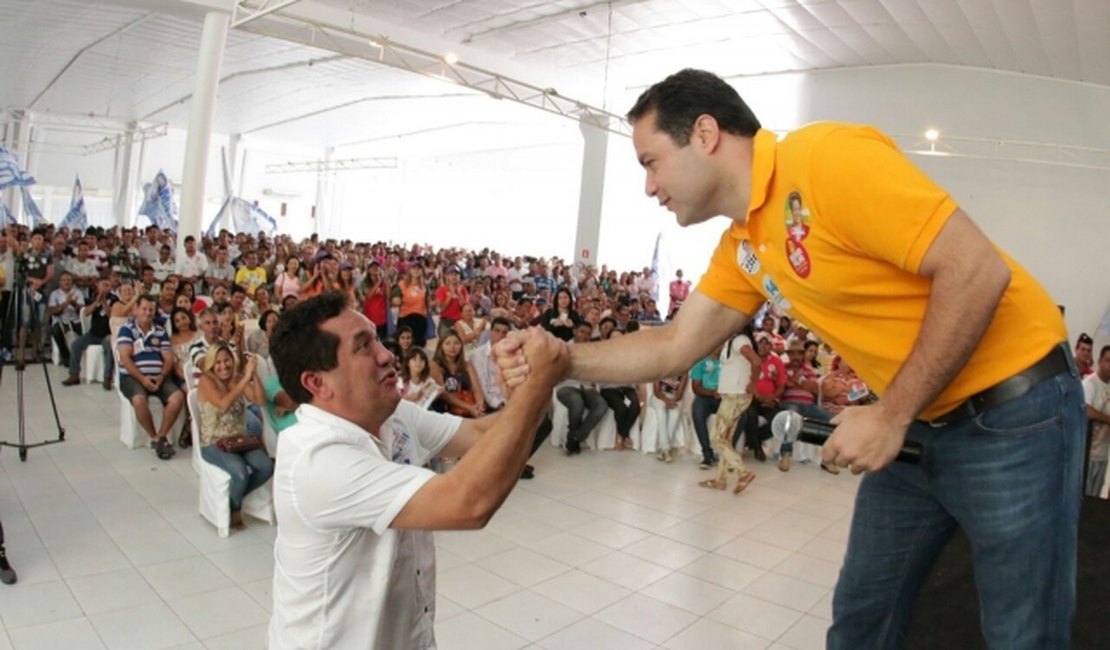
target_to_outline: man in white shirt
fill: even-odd
[[[160,248],[156,259],[148,264],[154,269],[154,278],[156,282],[160,284],[164,282],[168,276],[175,272],[175,263],[172,256],[172,251],[169,245],[163,244]]]
[[[1087,416],[1092,426],[1090,445],[1089,462],[1085,492],[1087,496],[1103,497],[1107,495],[1106,477],[1108,464],[1110,464],[1110,345],[1102,347],[1095,371],[1084,378],[1083,383]]]
[[[48,298],[47,312],[51,317],[51,334],[58,348],[61,361],[63,366],[69,366],[69,343],[66,339],[66,335],[71,332],[76,336],[81,335],[80,313],[79,309],[85,305],[84,293],[74,286],[72,274],[68,271],[63,271],[59,278],[59,288],[54,290]]]
[[[192,283],[197,294],[201,293],[200,281],[204,278],[208,267],[207,257],[197,251],[195,238],[189,234],[184,241],[185,254],[178,264],[178,270],[184,281]]]
[[[569,354],[563,344],[537,329],[530,332],[522,352],[533,370],[498,414],[474,421],[430,412],[402,400],[391,355],[376,337],[376,329],[364,315],[346,308],[346,296],[332,292],[304,301],[284,314],[271,339],[271,352],[283,388],[299,404],[297,424],[285,430],[279,440],[277,469],[273,482],[278,523],[269,649],[298,648],[414,650],[434,649],[435,568],[432,530],[483,528],[514,486],[532,446],[533,434],[547,405],[555,379],[565,371]],[[439,476],[421,467],[430,457],[463,456],[450,472]]]

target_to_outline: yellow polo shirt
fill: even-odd
[[[722,237],[697,291],[750,316],[768,299],[815,332],[845,358],[874,391],[881,396],[907,358],[919,334],[931,288],[931,280],[916,274],[928,249],[958,204],[903,156],[891,140],[872,127],[820,122],[792,132],[779,143],[773,133],[762,129],[755,135],[750,206],[745,224],[734,223]],[[1064,321],[1054,301],[1026,270],[999,250],[1013,276],[982,341],[964,368],[921,417],[929,419],[946,413],[967,398],[1033,365],[1067,337]],[[983,307],[967,303],[968,311]]]

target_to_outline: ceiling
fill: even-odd
[[[539,85],[560,79],[586,101],[621,113],[645,85],[682,66],[704,67],[727,77],[804,70],[930,62],[1014,72],[1110,86],[1110,0],[614,0],[608,3],[585,0],[319,0],[303,2],[292,9],[363,17],[427,36],[427,42],[479,53]],[[69,0],[0,0],[0,107],[186,124],[203,19],[194,8],[167,0],[120,0],[98,3]],[[224,133],[245,133],[306,143],[340,146],[420,131],[496,121],[528,126],[548,117],[447,84],[324,50],[232,29],[227,40],[214,130]]]

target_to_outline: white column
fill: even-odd
[[[145,161],[146,138],[139,142],[139,151],[137,164],[134,171],[135,191],[142,194],[144,190],[144,183],[143,172]],[[121,227],[131,227],[134,223],[136,219],[138,206],[133,206],[131,210],[126,214],[123,220],[116,222]]]
[[[33,176],[30,166],[30,124],[28,116],[25,112],[21,118],[15,122],[15,129],[12,140],[15,153],[20,166],[27,173]],[[9,205],[12,212],[18,222],[33,227],[33,220],[24,215],[22,192],[19,187],[14,187],[11,201]]]
[[[317,188],[315,204],[315,221],[314,228],[322,241],[335,236],[335,225],[332,221],[331,208],[332,185],[333,173],[329,171],[317,171]],[[334,153],[334,147],[327,147],[324,152],[323,163],[330,162]]]
[[[133,198],[132,175],[132,157],[134,122],[128,124],[127,132],[119,138],[116,153],[116,163],[113,188],[114,192],[113,209],[116,223],[122,225],[127,223],[133,216],[135,209]]]
[[[584,141],[579,204],[574,256],[575,262],[597,266],[598,247],[607,157],[608,131],[580,121],[579,126]]]
[[[184,239],[189,235],[199,238],[201,234],[201,224],[205,195],[205,186],[213,117],[222,60],[231,14],[214,11],[206,14],[198,58],[187,139],[182,181],[180,218],[176,258],[179,264],[185,258]]]

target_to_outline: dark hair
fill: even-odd
[[[260,315],[259,320],[259,325],[261,329],[265,330],[265,325],[267,321],[268,317],[272,315],[280,320],[280,317],[276,310],[272,309],[267,309]]]
[[[617,326],[617,321],[609,315],[599,321],[599,328],[607,322],[611,324],[615,329]]]
[[[311,403],[313,396],[301,383],[302,373],[314,371],[330,371],[338,366],[339,336],[320,330],[320,324],[338,316],[347,308],[347,296],[338,292],[326,292],[299,303],[283,313],[271,337],[270,352],[282,387],[297,403]]]
[[[456,372],[461,373],[466,373],[468,366],[465,349],[462,345],[462,340],[458,333],[453,331],[449,331],[439,338],[433,357],[433,361],[442,369],[445,375],[449,374],[450,370],[444,347],[445,342],[450,338],[454,338],[458,340],[460,344],[460,350],[456,362]]]
[[[512,324],[510,320],[502,316],[498,316],[491,320],[490,328],[492,329],[493,326],[502,325],[512,330],[513,328]]]
[[[818,348],[819,344],[815,341],[810,340],[806,340],[803,344],[803,350],[808,351],[809,347]],[[816,369],[820,369],[821,365],[816,356],[811,363],[812,367]]]
[[[178,313],[185,313],[189,319],[190,327],[193,332],[197,332],[197,328],[194,313],[190,310],[179,307],[175,307],[171,312],[169,323],[172,325]]]
[[[630,320],[627,324],[625,328],[625,333],[633,333],[639,331],[640,327],[640,322],[635,320]]]
[[[761,127],[760,122],[735,89],[719,77],[709,72],[687,68],[655,84],[642,93],[626,116],[633,123],[654,111],[656,129],[665,133],[681,148],[688,144],[695,123],[701,115],[709,115],[715,119],[720,130],[737,136],[752,137]]]
[[[137,306],[145,302],[149,302],[153,303],[157,306],[157,300],[152,294],[148,293],[140,294],[135,304]]]
[[[431,364],[426,351],[422,347],[413,346],[404,357],[404,361],[401,370],[401,376],[406,381],[412,381],[411,373],[409,369],[409,361],[416,356],[423,358],[425,365],[423,376],[415,379],[418,381],[425,381],[430,374],[430,370]]]
[[[1110,344],[1102,346],[1098,359],[1100,360],[1110,352]]]
[[[187,235],[184,240],[184,243],[188,243],[193,242],[195,243],[196,239],[193,235]]]
[[[241,285],[237,284],[232,284],[230,288],[230,295],[234,295],[242,293],[242,294],[246,294],[247,292]]]
[[[1077,341],[1076,346],[1083,344],[1093,345],[1093,340],[1088,334],[1084,332],[1079,335]]]

